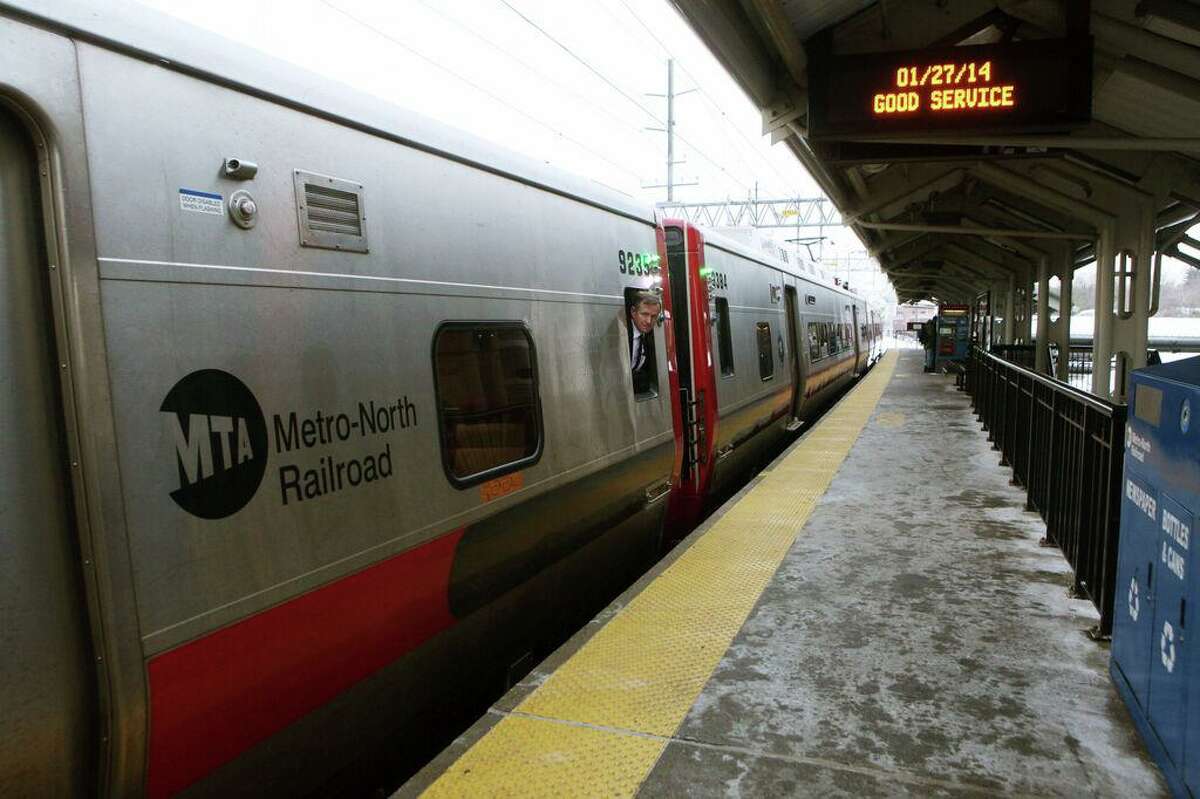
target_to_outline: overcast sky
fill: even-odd
[[[678,188],[678,199],[716,199],[747,196],[758,182],[761,195],[819,195],[812,180],[784,147],[772,147],[761,134],[759,114],[665,0],[285,0],[183,2],[179,0],[140,0],[148,5],[375,95],[552,164],[650,200],[665,199],[665,191],[641,188],[665,180],[665,134],[645,129],[664,125],[665,99],[646,95],[666,91],[666,59],[676,57],[676,90],[700,89],[677,100],[677,155],[688,162],[678,166],[679,180],[699,180],[700,186]]]

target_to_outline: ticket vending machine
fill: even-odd
[[[1133,371],[1126,437],[1110,673],[1146,744],[1177,797],[1200,797],[1200,592],[1200,559],[1190,541],[1200,510],[1200,422],[1192,418],[1200,409],[1200,356]]]
[[[936,360],[935,369],[948,362],[964,360],[968,356],[970,329],[970,305],[939,305],[934,343]]]

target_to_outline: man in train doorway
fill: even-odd
[[[656,294],[647,291],[636,293],[629,308],[629,314],[631,326],[631,340],[630,359],[635,395],[642,396],[654,393],[654,381],[656,370],[653,329],[661,309],[661,300]]]

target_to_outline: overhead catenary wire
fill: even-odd
[[[659,126],[666,126],[665,121],[635,98],[624,90],[586,60],[506,0],[496,0],[517,16],[552,42],[645,114]],[[675,136],[711,165],[726,175],[730,180],[749,192],[750,187],[699,147],[677,132]]]
[[[497,0],[527,24],[553,43],[607,85],[637,107],[658,124],[663,124],[662,120],[600,71],[560,41],[545,29],[506,0]]]
[[[510,60],[520,65],[546,83],[586,104],[590,109],[600,112],[621,126],[639,134],[644,133],[644,129],[629,122],[628,118],[604,108],[568,85],[547,76],[544,70],[531,64],[495,42],[469,25],[426,0],[415,0],[418,4],[480,41],[484,43]]]
[[[519,108],[493,92],[384,31],[327,0],[319,0],[322,4],[370,31],[466,84],[519,115],[559,137],[636,180],[640,180],[640,176],[636,173],[596,151],[577,139],[561,131],[529,113]]]
[[[719,133],[726,152],[732,153],[748,174],[755,174],[755,169],[736,145],[730,138],[724,130],[720,120],[714,118],[705,106],[705,112],[713,122],[712,129]],[[672,116],[671,107],[673,103],[673,98],[669,97],[671,93],[671,84],[672,80],[670,76],[673,67],[674,61],[670,56],[667,60],[668,70],[668,95],[661,95],[667,98],[669,111],[668,116]],[[614,20],[625,30],[630,30],[623,20],[613,16]],[[683,92],[674,92],[674,98],[690,92],[698,90],[698,87]],[[672,156],[668,155],[668,160]]]
[[[621,5],[655,43],[661,48],[664,53],[678,64],[683,72],[691,81],[699,93],[724,121],[727,125],[735,131],[753,153],[765,164],[772,174],[778,170],[750,139],[743,130],[730,119],[728,115],[708,92],[703,85],[686,66],[672,51],[642,18],[629,4],[626,0],[617,0]],[[785,189],[780,195],[785,196],[792,193]]]
[[[697,78],[675,54],[625,0],[617,0],[653,41],[661,48],[664,53],[678,64],[682,72],[688,77],[711,108],[721,117],[722,121],[738,135],[752,152],[773,172],[777,169],[747,135],[744,130],[730,119],[728,115]],[[786,196],[789,192],[785,191],[781,193]]]
[[[778,169],[751,140],[742,128],[734,123],[719,104],[696,77],[678,57],[633,8],[627,0],[616,0],[668,57],[674,61],[691,81],[701,96],[725,121],[768,168],[768,174],[778,174]],[[785,187],[780,196],[793,196],[795,192]]]

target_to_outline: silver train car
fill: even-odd
[[[780,262],[733,241],[703,231],[683,220],[667,219],[662,221],[669,270],[674,342],[681,394],[676,413],[682,456],[668,520],[668,537],[673,540],[685,534],[710,510],[733,491],[806,420],[810,419],[883,355],[882,322],[865,301],[839,286],[830,286],[813,271]]]
[[[418,735],[439,706],[537,653],[542,633],[587,618],[662,553],[665,530],[682,531],[722,487],[753,467],[774,442],[877,354],[862,301],[682,225],[666,223],[631,199],[559,173],[125,3],[37,2],[0,2],[0,358],[6,377],[0,495],[0,635],[0,796],[292,795],[316,789],[378,742]],[[645,293],[661,293],[663,309],[646,342],[656,355],[645,390],[632,385],[628,303]]]

